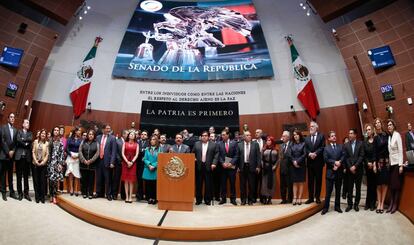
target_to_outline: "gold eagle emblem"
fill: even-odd
[[[175,156],[171,158],[168,163],[164,168],[164,170],[165,174],[171,178],[176,179],[178,179],[185,175],[187,169],[183,162],[179,157]]]

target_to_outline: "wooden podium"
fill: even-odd
[[[162,153],[158,155],[157,182],[157,191],[158,209],[163,210],[189,211],[193,211],[194,196],[195,190],[195,155],[191,153]]]

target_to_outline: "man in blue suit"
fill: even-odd
[[[99,148],[100,152],[98,160],[97,170],[96,177],[96,197],[103,197],[104,190],[106,193],[106,197],[108,201],[112,201],[113,197],[112,188],[112,181],[113,171],[115,167],[117,150],[116,138],[110,134],[111,130],[111,126],[109,124],[105,125],[103,134],[97,136],[97,141],[99,144]]]
[[[230,182],[230,201],[233,205],[237,205],[236,200],[236,190],[235,185],[237,168],[238,156],[238,143],[229,139],[229,133],[227,130],[223,130],[221,134],[221,138],[222,140],[218,142],[219,154],[219,163],[222,167],[221,178],[221,200],[219,203],[220,205],[226,203],[227,191],[227,178]]]
[[[342,175],[344,167],[344,159],[343,146],[336,143],[336,134],[333,130],[328,133],[328,139],[329,143],[324,149],[323,154],[327,169],[326,170],[326,194],[324,207],[321,214],[323,215],[327,213],[330,205],[330,201],[332,190],[335,185],[335,204],[334,208],[336,212],[342,213],[340,206],[340,194],[342,179]]]

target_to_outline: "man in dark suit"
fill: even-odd
[[[161,134],[163,135],[160,135],[160,143],[159,147],[162,153],[166,153],[170,152],[171,145],[167,144],[167,138],[165,134]]]
[[[113,197],[112,190],[112,183],[113,169],[115,168],[117,151],[116,138],[110,134],[111,130],[111,126],[107,124],[104,128],[103,134],[97,136],[97,141],[100,145],[98,162],[96,174],[96,197],[103,197],[106,189],[106,197],[108,201],[112,201]]]
[[[249,205],[253,205],[256,191],[256,177],[259,172],[260,174],[261,156],[260,150],[258,142],[252,141],[252,137],[250,131],[244,131],[244,140],[238,144],[238,170],[240,174],[240,185],[241,205],[246,205],[246,199]],[[248,185],[248,188],[246,192],[246,185]]]
[[[138,141],[139,149],[139,153],[137,161],[137,186],[136,197],[137,201],[140,201],[144,199],[147,199],[144,194],[144,186],[142,177],[144,169],[144,164],[143,159],[145,151],[146,148],[149,147],[149,138],[148,131],[146,130],[142,130],[140,137]]]
[[[356,129],[349,129],[349,142],[344,145],[344,156],[346,160],[346,171],[348,174],[348,195],[347,199],[348,205],[345,211],[348,212],[354,207],[355,211],[360,211],[358,206],[360,201],[361,193],[361,186],[363,174],[363,164],[364,154],[363,143],[357,139],[357,134]],[[354,184],[356,191],[354,203],[352,199]]]
[[[219,160],[218,164],[222,166],[221,179],[221,201],[218,203],[221,205],[226,203],[227,193],[227,178],[230,182],[230,201],[233,205],[237,205],[236,200],[236,194],[235,185],[237,168],[238,156],[237,151],[238,149],[237,142],[233,141],[229,139],[229,131],[223,130],[221,134],[221,140],[218,144],[219,156]]]
[[[293,184],[291,174],[291,169],[292,163],[291,165],[290,150],[291,145],[290,138],[290,132],[285,130],[282,134],[282,139],[283,143],[282,143],[279,156],[280,176],[280,186],[281,200],[282,198],[281,204],[291,203],[293,199]]]
[[[316,197],[316,203],[321,204],[320,197],[322,182],[322,176],[324,163],[323,156],[323,152],[325,145],[325,138],[323,134],[318,131],[318,124],[313,121],[310,124],[310,135],[305,138],[305,149],[307,157],[308,184],[309,199],[304,203],[309,204],[313,202]]]
[[[321,214],[323,215],[327,213],[329,209],[330,203],[331,194],[335,185],[335,204],[334,208],[336,212],[342,213],[340,206],[340,201],[341,193],[340,195],[341,188],[343,171],[344,159],[343,146],[336,143],[337,141],[336,134],[333,130],[328,133],[328,138],[329,144],[325,147],[324,152],[324,160],[327,166],[326,173],[326,194],[324,207]]]
[[[406,148],[407,151],[414,150],[414,132],[412,131],[412,127],[411,123],[407,123],[408,131],[405,136],[405,140]]]
[[[170,152],[177,153],[190,153],[190,147],[187,145],[183,144],[183,135],[181,134],[176,134],[175,139],[175,144],[170,148]]]
[[[201,137],[201,141],[196,142],[191,153],[195,153],[196,165],[196,205],[200,205],[203,199],[203,190],[202,188],[204,183],[204,201],[206,205],[210,205],[212,196],[212,185],[213,187],[212,178],[212,171],[216,170],[218,158],[218,153],[216,145],[214,142],[209,141],[209,134],[207,131],[203,131]]]
[[[2,126],[0,131],[1,131],[0,143],[1,147],[0,152],[0,176],[2,197],[4,201],[7,201],[6,192],[6,174],[7,172],[8,183],[9,185],[10,197],[17,199],[13,187],[13,163],[15,151],[17,130],[13,125],[15,121],[15,117],[14,113],[10,113],[8,117],[8,123]]]
[[[129,132],[128,130],[123,130],[122,132],[122,136],[117,139],[116,140],[116,153],[117,151],[116,158],[116,164],[115,164],[113,180],[112,185],[112,190],[113,198],[115,201],[118,197],[119,188],[121,188],[120,192],[121,196],[121,199],[125,200],[126,197],[125,192],[124,185],[119,186],[121,182],[122,166],[122,160],[123,162],[122,153],[122,148],[127,137]]]
[[[28,131],[30,124],[28,119],[24,119],[22,129],[17,132],[16,139],[16,151],[15,155],[16,167],[17,185],[18,195],[18,199],[21,200],[24,198],[29,201],[31,201],[29,194],[29,175],[32,164],[32,154],[31,147],[33,139],[32,132]],[[22,187],[22,178],[23,176],[24,188],[24,193]]]

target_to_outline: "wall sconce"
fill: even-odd
[[[368,109],[368,107],[366,103],[364,102],[363,101],[362,108],[365,113]]]
[[[386,110],[389,114],[393,114],[393,107],[389,105],[386,106]]]
[[[4,111],[6,107],[6,103],[4,101],[0,101],[0,110],[3,111]]]
[[[410,97],[406,99],[408,100],[407,101],[408,105],[412,105],[413,103],[412,98]]]
[[[24,104],[25,107],[28,107],[29,105],[29,100],[26,100]]]
[[[87,109],[88,113],[91,113],[92,109],[91,106],[91,102],[88,102],[87,105]]]

